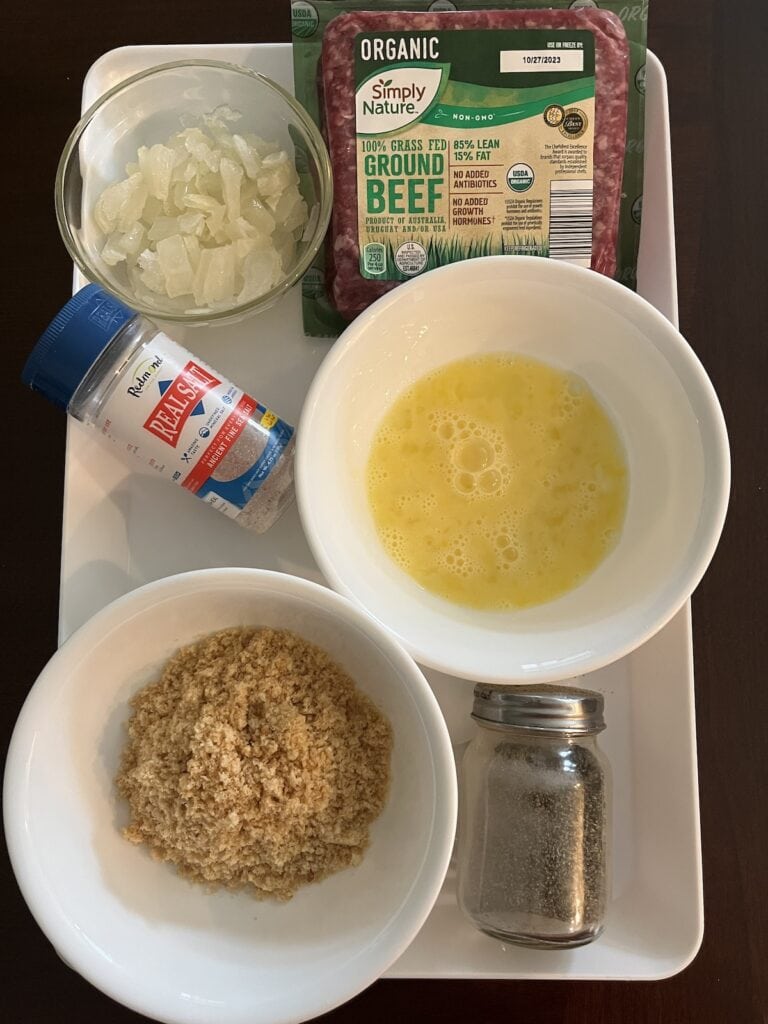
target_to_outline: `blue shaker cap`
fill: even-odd
[[[74,393],[95,361],[124,325],[138,314],[114,298],[97,285],[90,284],[76,293],[49,324],[32,351],[22,371],[22,380],[26,385],[42,394],[61,408],[66,409]]]

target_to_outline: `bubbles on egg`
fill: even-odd
[[[493,446],[481,436],[480,431],[474,430],[474,436],[463,443],[453,448],[452,455],[452,460],[459,468],[472,473],[478,473],[494,463],[496,454]]]
[[[486,469],[480,476],[478,481],[479,487],[483,494],[488,495],[496,495],[501,491],[503,484],[502,474],[494,468]]]
[[[590,435],[596,403],[588,387],[578,379],[532,360],[500,356],[476,358],[433,371],[394,406],[375,438],[381,460],[369,464],[368,482],[374,516],[386,548],[395,561],[427,588],[455,600],[480,607],[517,607],[550,599],[548,586],[561,593],[567,572],[581,579],[589,552],[604,551],[617,540],[620,518],[604,530],[606,501],[621,510],[623,478]],[[574,569],[562,569],[564,553],[577,552]]]

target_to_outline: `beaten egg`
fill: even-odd
[[[550,601],[573,589],[593,571],[614,547],[622,528],[627,504],[628,474],[623,444],[610,418],[583,378],[529,357],[502,354],[464,359],[444,366],[417,381],[393,403],[376,432],[367,464],[367,493],[378,535],[392,559],[424,588],[452,602],[478,609],[517,609]]]

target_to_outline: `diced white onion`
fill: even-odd
[[[164,143],[140,148],[134,161],[126,165],[127,178],[105,188],[96,202],[93,218],[105,237],[100,255],[109,266],[123,265],[138,297],[154,306],[159,298],[184,298],[187,307],[215,309],[254,300],[282,281],[295,262],[297,241],[301,238],[310,213],[298,187],[299,179],[292,157],[277,144],[248,133],[233,134],[230,127],[241,115],[222,106],[193,125],[183,117],[184,128]]]
[[[149,148],[141,147],[138,152],[139,171],[150,195],[159,200],[167,200],[175,159],[175,154],[173,150],[165,146],[158,144]]]

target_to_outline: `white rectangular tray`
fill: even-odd
[[[651,979],[678,973],[696,954],[703,934],[703,919],[690,610],[687,605],[666,628],[634,654],[586,679],[587,685],[605,692],[608,727],[602,741],[614,771],[614,896],[605,933],[594,945],[556,954],[509,948],[473,930],[456,907],[454,871],[450,871],[435,909],[413,944],[387,974],[391,977]],[[303,537],[295,507],[264,537],[255,537],[193,500],[183,491],[129,468],[78,423],[70,422],[67,441],[60,616],[61,641],[110,600],[148,581],[193,568],[233,565],[272,568],[323,582]],[[332,342],[303,337],[298,287],[273,310],[236,327],[168,332],[296,424],[308,384]],[[677,312],[666,80],[660,62],[649,53],[647,81],[646,177],[639,291],[674,322]],[[288,44],[127,47],[106,53],[90,70],[84,86],[84,107],[123,78],[155,64],[186,57],[225,59],[257,69],[292,90],[291,50]],[[471,683],[428,671],[457,747],[470,737]]]

